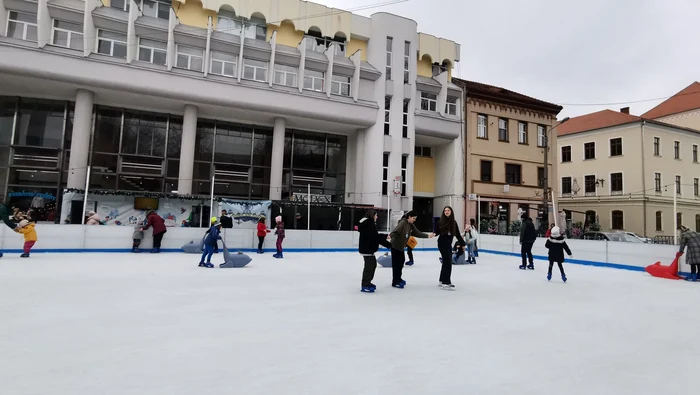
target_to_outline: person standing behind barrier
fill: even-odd
[[[358,251],[363,256],[364,266],[361,283],[361,292],[372,293],[376,291],[376,285],[372,284],[377,265],[375,254],[378,250],[380,244],[390,249],[393,248],[387,239],[388,235],[377,232],[376,223],[378,216],[376,210],[370,209],[360,221],[357,229],[360,233],[359,238],[359,246]]]
[[[407,283],[402,278],[402,271],[405,259],[404,250],[407,244],[409,237],[413,236],[420,238],[432,238],[435,234],[428,234],[420,232],[415,226],[414,223],[417,218],[417,214],[413,211],[409,211],[406,215],[406,219],[401,219],[390,235],[391,239],[392,273],[392,287],[403,289]]]
[[[285,233],[284,224],[280,215],[275,218],[276,226],[275,235],[277,235],[277,239],[276,246],[277,253],[273,255],[273,257],[281,259],[283,258],[283,253],[282,244],[285,237]]]
[[[522,219],[522,225],[520,233],[521,254],[522,262],[518,269],[524,270],[527,269],[534,270],[534,260],[532,252],[532,248],[537,237],[537,232],[531,218],[527,214],[523,214]]]
[[[688,252],[686,259],[686,263],[691,266],[691,274],[685,280],[695,282],[699,280],[700,272],[700,233],[695,232],[686,227],[681,225],[679,229],[681,232],[680,249],[676,256],[679,258],[683,255],[686,248],[687,248]]]
[[[153,226],[153,248],[151,253],[160,253],[162,239],[167,231],[163,218],[158,215],[154,210],[151,210],[146,213],[147,219],[147,225],[143,229],[144,231]]]
[[[446,206],[443,210],[441,217],[438,222],[438,248],[440,252],[442,265],[439,280],[439,285],[442,289],[449,290],[454,290],[455,286],[451,283],[452,259],[452,241],[455,236],[458,240],[458,244],[465,247],[466,243],[460,233],[458,225],[455,219],[453,210],[450,206]]]

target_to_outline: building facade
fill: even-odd
[[[455,83],[465,91],[465,127],[466,131],[465,152],[468,159],[466,171],[466,196],[475,195],[479,199],[465,202],[467,217],[496,221],[499,233],[507,233],[509,225],[521,216],[517,213],[527,211],[531,217],[539,219],[543,208],[543,194],[545,182],[557,179],[556,160],[556,150],[550,148],[547,169],[545,174],[544,156],[545,146],[556,147],[557,135],[549,132],[556,124],[556,117],[563,107],[501,88],[470,81],[454,79]],[[549,187],[557,191],[557,183],[549,182]],[[553,221],[551,209],[548,221]]]
[[[558,128],[559,176],[560,206],[569,211],[570,220],[586,224],[598,223],[603,231],[628,231],[647,237],[674,236],[674,215],[678,224],[683,224],[692,229],[700,230],[700,165],[698,154],[700,143],[700,131],[631,115],[626,107],[620,112],[608,110],[573,118]],[[674,189],[677,197],[677,212],[673,212],[673,201]]]
[[[418,32],[417,23],[393,14],[377,13],[368,18],[300,0],[175,0],[168,2],[145,0],[0,0],[0,165],[0,194],[25,203],[32,194],[56,198],[62,188],[95,189],[209,194],[212,187],[216,196],[246,199],[291,200],[311,187],[311,193],[333,203],[365,204],[405,211],[413,207],[416,147],[429,146],[442,153],[437,167],[461,160],[452,148],[461,137],[461,90],[449,82],[453,63],[459,60],[460,44]],[[435,195],[454,187],[436,183]]]

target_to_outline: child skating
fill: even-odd
[[[24,219],[19,223],[19,226],[14,230],[24,236],[24,241],[23,254],[20,255],[20,257],[25,258],[29,258],[31,249],[37,241],[37,234],[35,228],[35,223],[27,221],[28,220]]]
[[[144,236],[143,225],[137,223],[135,227],[134,228],[134,232],[132,236],[133,243],[132,246],[132,253],[140,253],[140,249],[139,248],[141,243]]]
[[[215,222],[210,228],[207,232],[206,237],[204,243],[204,251],[200,260],[199,267],[213,268],[214,266],[211,262],[211,258],[218,244],[218,240],[221,240],[220,231],[221,227],[221,223]]]
[[[564,254],[564,250],[571,258],[572,253],[565,240],[565,236],[561,235],[559,227],[556,226],[551,229],[551,235],[547,240],[545,246],[548,250],[549,266],[547,277],[548,281],[552,278],[553,263],[557,263],[562,277],[562,281],[566,282],[567,280],[563,267],[563,262],[565,261]]]
[[[282,244],[285,237],[285,233],[284,224],[280,215],[275,218],[276,226],[275,235],[277,235],[276,247],[277,253],[272,256],[280,259],[284,257],[283,256]]]

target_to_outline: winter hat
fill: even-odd
[[[212,224],[216,227],[221,227],[222,225],[220,222],[216,221],[216,222]]]
[[[275,221],[278,223],[282,222],[282,218],[281,216],[277,216],[276,218],[275,216]]]
[[[25,219],[24,219],[19,222],[19,226],[23,228],[24,227],[26,227],[29,223],[30,222]]]
[[[557,226],[556,226],[551,229],[551,236],[554,237],[559,237],[560,235],[560,228]]]

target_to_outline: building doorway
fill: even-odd
[[[424,232],[432,232],[433,214],[433,198],[426,198],[414,197],[413,202],[413,210],[418,214],[417,220],[415,224],[418,229]]]

